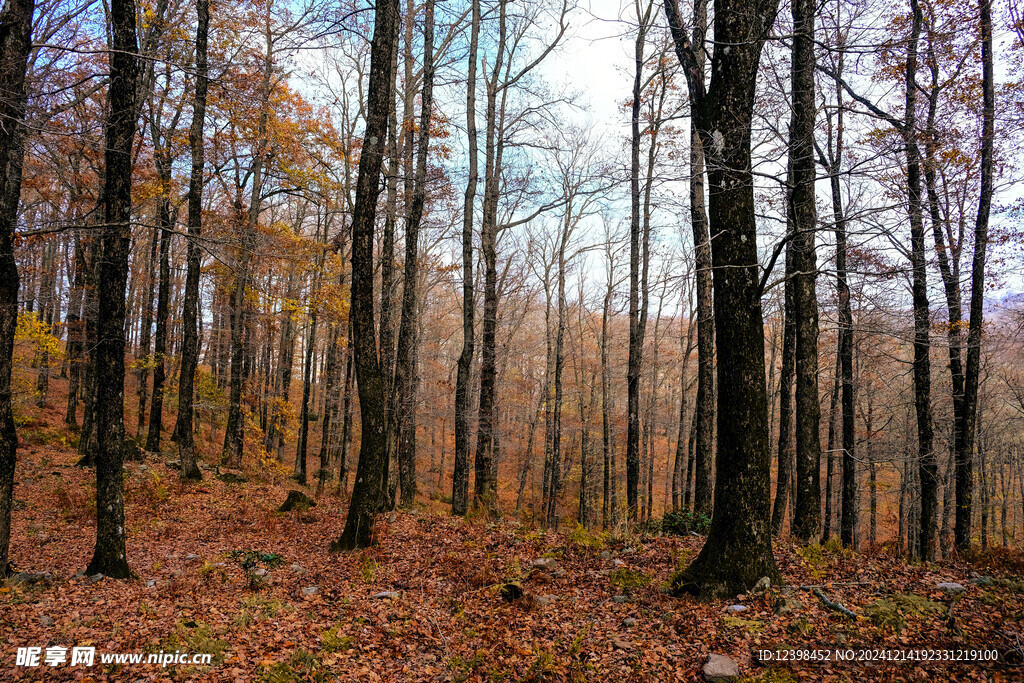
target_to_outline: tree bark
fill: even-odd
[[[792,54],[792,113],[790,125],[788,214],[793,228],[793,291],[795,322],[795,436],[797,481],[793,537],[804,542],[816,542],[821,532],[820,443],[820,409],[818,387],[818,316],[816,292],[817,268],[815,246],[816,229],[814,135],[816,105],[815,101],[814,0],[792,0],[794,31]]]
[[[473,216],[478,176],[478,149],[475,107],[476,67],[480,22],[480,0],[472,0],[472,11],[470,45],[467,68],[467,116],[468,160],[469,172],[464,200],[462,237],[463,283],[462,315],[463,319],[463,346],[457,364],[455,404],[455,442],[452,505],[452,514],[464,515],[468,508],[470,438],[469,431],[470,374],[474,351],[475,304],[473,274]]]
[[[394,85],[390,67],[396,46],[399,14],[398,0],[378,0],[374,12],[374,31],[371,46],[369,87],[367,91],[366,126],[360,159],[353,219],[351,307],[352,341],[362,424],[360,450],[355,486],[344,531],[331,548],[336,551],[367,547],[372,541],[374,518],[380,502],[386,447],[386,401],[383,376],[377,354],[373,310],[373,237],[383,152]]]
[[[0,128],[0,168],[3,172],[3,185],[0,189],[0,572],[5,572],[8,565],[14,478],[17,455],[17,436],[12,407],[11,373],[18,308],[19,275],[14,254],[14,235],[21,190],[21,170],[24,151],[21,129],[25,114],[26,99],[25,80],[30,49],[34,0],[7,0],[0,11],[0,90],[4,95],[0,100],[0,119],[5,123]]]
[[[787,518],[790,495],[790,484],[794,471],[794,455],[791,448],[793,425],[793,388],[795,373],[795,350],[796,328],[792,271],[793,266],[792,247],[791,242],[786,249],[786,280],[784,286],[784,325],[780,379],[779,424],[777,455],[778,462],[775,500],[772,515],[772,532],[775,537],[779,535]]]
[[[138,68],[135,0],[112,0],[110,7],[112,46],[106,128],[104,210],[105,225],[101,232],[102,254],[99,270],[97,337],[94,355],[95,397],[95,428],[98,445],[95,457],[97,474],[97,534],[94,554],[86,570],[88,574],[101,573],[112,578],[128,578],[131,574],[126,558],[124,508],[122,475],[123,465],[124,425],[123,421],[126,290],[129,260],[132,169],[132,149],[137,123],[137,88]]]
[[[970,524],[972,508],[973,462],[971,447],[976,429],[984,298],[985,268],[989,218],[993,194],[995,117],[994,65],[991,8],[991,0],[979,0],[982,50],[983,111],[980,167],[981,181],[978,211],[975,224],[975,244],[972,265],[971,295],[965,376],[963,421],[959,430],[956,448],[956,500],[955,543],[958,550],[967,551],[970,547]]]
[[[429,149],[429,130],[432,118],[434,68],[433,51],[434,29],[434,0],[426,0],[424,10],[424,36],[423,81],[421,97],[421,110],[412,201],[406,220],[406,247],[402,306],[396,359],[395,390],[398,401],[397,407],[399,480],[402,506],[407,507],[415,503],[416,487],[416,367],[415,362],[418,339],[418,295],[419,259],[418,248],[419,232],[426,200],[427,157]]]
[[[764,41],[777,9],[777,0],[715,0],[714,43],[710,87],[704,95],[703,78],[694,68],[694,47],[683,28],[677,0],[665,0],[665,8],[676,49],[692,89],[698,94],[692,105],[705,151],[709,156],[709,205],[716,331],[731,341],[718,349],[718,448],[714,511],[707,541],[693,563],[681,573],[676,589],[704,596],[736,594],[750,589],[762,576],[778,582],[779,574],[771,548],[770,519],[770,455],[764,359],[764,335],[758,272],[756,223],[751,168],[751,128],[757,72]]]
[[[203,478],[196,462],[193,432],[194,379],[199,355],[198,323],[201,256],[198,243],[202,230],[202,206],[204,158],[203,134],[208,84],[208,67],[207,56],[210,0],[196,0],[197,21],[196,38],[196,82],[193,106],[193,117],[190,129],[191,170],[188,194],[188,237],[186,257],[187,267],[183,308],[183,337],[181,367],[179,377],[179,403],[176,430],[182,478],[199,481]]]

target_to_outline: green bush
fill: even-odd
[[[661,533],[665,535],[685,536],[693,533],[706,534],[710,526],[710,518],[703,514],[698,515],[686,509],[668,512],[661,520]]]

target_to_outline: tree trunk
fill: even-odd
[[[504,64],[506,41],[507,0],[499,0],[499,33],[493,68],[487,87],[485,159],[485,186],[481,232],[481,246],[484,263],[484,300],[478,416],[478,434],[475,469],[474,504],[490,509],[496,508],[497,484],[495,474],[494,428],[496,365],[495,349],[498,301],[497,280],[497,217],[504,143],[502,132],[498,130],[498,99],[500,94],[504,105],[504,90],[499,93],[499,82]]]
[[[176,428],[182,478],[201,481],[202,475],[196,464],[193,430],[194,377],[198,362],[199,346],[198,330],[199,292],[201,259],[198,241],[201,237],[204,154],[203,137],[208,80],[207,52],[209,19],[209,0],[196,0],[197,21],[196,40],[196,82],[193,106],[193,118],[190,130],[191,170],[188,194],[188,238],[186,258],[187,267],[183,308],[183,338],[181,364],[179,379],[179,404]]]
[[[396,44],[399,13],[398,0],[378,0],[374,12],[375,17],[370,60],[370,79],[367,94],[365,141],[360,156],[353,221],[351,306],[352,340],[362,423],[360,451],[356,480],[345,528],[341,536],[332,546],[332,550],[351,550],[370,546],[375,516],[380,501],[386,448],[386,401],[383,376],[377,354],[373,310],[373,235],[383,152],[394,85],[390,67]]]
[[[984,283],[989,217],[993,195],[995,114],[994,65],[991,8],[991,0],[979,0],[982,50],[983,112],[980,167],[981,177],[978,211],[975,226],[975,245],[972,266],[971,295],[965,376],[963,421],[958,433],[956,472],[956,504],[955,541],[957,549],[965,552],[970,546],[971,497],[973,462],[970,450],[976,426],[983,314],[984,310]]]
[[[795,354],[796,324],[795,320],[793,282],[791,275],[794,260],[792,256],[793,249],[791,244],[786,245],[786,280],[784,286],[784,326],[780,377],[779,426],[777,453],[778,462],[775,500],[772,515],[772,532],[775,537],[779,535],[788,516],[788,509],[790,494],[790,483],[794,473],[794,455],[790,447],[793,427],[793,386],[795,374]]]
[[[455,442],[452,505],[452,514],[464,515],[468,508],[470,438],[469,433],[470,374],[474,351],[474,319],[475,307],[473,273],[473,216],[478,178],[478,157],[475,105],[476,67],[480,22],[480,0],[472,0],[472,16],[470,44],[467,68],[467,116],[468,160],[469,172],[464,200],[462,241],[463,279],[462,315],[463,319],[463,346],[458,360],[457,369],[455,403]]]
[[[821,534],[820,449],[820,409],[818,387],[818,316],[816,292],[817,268],[815,246],[816,229],[814,135],[816,104],[815,99],[814,0],[792,0],[794,30],[792,57],[792,113],[790,126],[788,214],[793,228],[793,291],[795,322],[795,436],[797,481],[793,537],[804,542],[815,542]]]
[[[718,348],[718,446],[714,512],[706,543],[693,563],[682,574],[676,588],[703,596],[729,595],[747,591],[764,575],[776,583],[780,576],[771,549],[770,518],[770,455],[764,359],[764,335],[758,272],[756,223],[751,168],[751,131],[757,70],[764,41],[777,10],[777,0],[716,0],[711,84],[706,94],[694,98],[693,108],[704,148],[709,157],[709,217],[711,237],[716,331],[731,342]],[[677,0],[664,0],[677,53],[697,94],[703,92],[703,79],[693,70],[694,48],[683,28]]]
[[[154,363],[153,390],[148,433],[145,448],[148,452],[158,452],[162,428],[162,420],[168,327],[170,289],[170,255],[173,221],[170,201],[171,185],[171,166],[170,149],[165,147],[154,152],[157,157],[157,173],[160,181],[159,220],[160,227],[159,254],[159,286],[157,298],[156,323],[154,346]]]
[[[88,574],[101,573],[112,578],[128,578],[131,574],[126,558],[123,490],[125,311],[125,294],[129,264],[132,167],[132,149],[137,123],[137,83],[138,69],[135,0],[112,0],[110,18],[113,41],[110,57],[110,85],[106,127],[104,209],[105,226],[102,230],[102,257],[99,270],[97,337],[94,355],[95,395],[95,428],[98,444],[95,458],[97,475],[97,534],[94,554],[86,570]]]
[[[24,150],[21,126],[24,118],[26,101],[25,82],[28,57],[31,50],[31,36],[34,0],[8,0],[0,12],[0,89],[5,94],[0,100],[0,117],[5,122],[0,128],[0,168],[3,172],[3,185],[0,189],[0,571],[7,571],[9,552],[14,479],[17,454],[17,436],[12,407],[11,373],[18,307],[19,276],[14,253],[14,236],[21,190],[21,172]]]
[[[712,261],[705,196],[705,177],[704,150],[696,121],[691,117],[690,128],[690,178],[689,182],[690,216],[694,245],[696,276],[698,373],[695,406],[694,456],[694,478],[693,501],[695,514],[711,517],[713,502],[713,487],[712,474],[714,458],[714,375],[715,325],[712,277]],[[704,45],[707,28],[707,0],[694,0],[694,18],[691,39],[695,47],[693,68],[703,84],[705,65]]]
[[[401,504],[407,508],[415,502],[416,488],[416,393],[415,360],[418,341],[418,292],[419,258],[418,249],[419,231],[426,199],[426,180],[429,139],[433,102],[433,78],[434,0],[425,0],[423,78],[418,144],[412,201],[406,219],[406,247],[402,307],[396,360],[395,389],[397,398],[399,441],[398,455]]]

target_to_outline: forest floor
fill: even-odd
[[[203,483],[183,486],[162,457],[126,464],[128,560],[138,578],[126,581],[83,576],[95,537],[94,474],[75,466],[77,456],[53,428],[22,429],[11,555],[18,571],[50,573],[36,582],[0,586],[0,680],[407,681],[700,681],[708,653],[731,656],[747,680],[782,682],[800,680],[1023,680],[1024,567],[1016,556],[992,555],[973,563],[909,564],[881,553],[855,554],[830,545],[801,548],[779,543],[776,553],[786,588],[709,603],[668,595],[664,587],[673,571],[698,553],[703,537],[544,532],[512,521],[464,520],[424,508],[381,516],[375,547],[348,555],[327,552],[344,524],[345,500],[327,493],[307,512],[276,513],[293,484],[284,479],[227,484],[206,470]],[[102,664],[100,656],[111,653],[177,653],[212,654],[212,665]],[[56,666],[16,666],[18,647],[65,648],[69,660]],[[999,661],[919,661],[920,651],[979,652]],[[70,664],[73,647],[95,647],[95,665]],[[853,611],[854,620],[832,610],[806,586]],[[837,662],[837,651],[858,657],[870,652],[875,661]],[[769,661],[762,651],[788,653],[803,660]],[[966,590],[953,594],[937,587],[942,582],[960,583]]]

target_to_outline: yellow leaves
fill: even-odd
[[[27,347],[31,352],[30,357],[37,358],[38,362],[46,362],[50,368],[56,367],[63,361],[64,355],[59,339],[51,333],[50,328],[37,314],[21,311],[18,316],[15,340],[16,347],[21,348]],[[16,353],[16,365],[18,361],[18,356],[22,356],[22,362],[26,362],[23,353]]]

